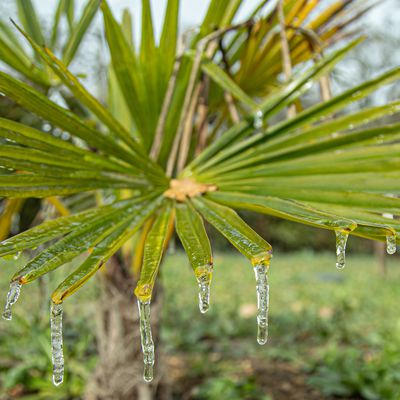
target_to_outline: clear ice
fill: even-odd
[[[261,110],[257,110],[255,114],[253,125],[255,129],[261,129],[263,126],[263,112]]]
[[[214,265],[210,264],[205,266],[197,268],[196,271],[196,276],[198,284],[199,291],[198,295],[199,299],[199,306],[200,312],[204,314],[209,310],[210,302],[210,289],[213,267]]]
[[[51,334],[52,364],[53,362],[53,382],[55,386],[59,386],[63,382],[64,372],[63,342],[62,324],[62,320],[63,310],[62,304],[56,304],[53,302],[51,302],[50,318]]]
[[[268,268],[268,264],[264,263],[258,263],[254,268],[255,276],[256,280],[257,300],[257,322],[258,326],[257,337],[257,342],[261,345],[265,344],[268,339],[268,322],[269,300]]]
[[[336,256],[337,254],[336,268],[341,269],[345,268],[345,258],[346,246],[348,237],[348,233],[349,232],[336,230],[335,232],[336,238]]]
[[[4,311],[2,315],[3,319],[7,320],[11,320],[12,318],[12,305],[15,304],[18,299],[19,295],[20,295],[21,285],[18,281],[14,281],[10,283],[10,287],[8,292],[5,306]]]
[[[388,235],[386,238],[386,245],[387,253],[393,255],[391,254],[395,254],[397,250],[396,239],[396,235]]]
[[[140,319],[140,323],[141,345],[143,354],[144,364],[144,380],[147,382],[151,382],[153,379],[154,353],[154,343],[152,337],[150,322],[150,301],[143,302],[139,300],[137,300],[138,306]]]

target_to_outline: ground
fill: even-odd
[[[196,281],[184,255],[180,253],[169,255],[161,271],[165,292],[162,339],[162,352],[167,364],[166,372],[172,384],[174,398],[202,400],[306,400],[341,399],[400,400],[400,317],[398,311],[400,296],[400,258],[396,256],[388,257],[388,277],[381,277],[371,255],[348,255],[346,268],[342,271],[336,270],[334,254],[316,254],[308,252],[285,254],[275,250],[270,273],[270,339],[267,345],[259,346],[255,339],[255,285],[253,271],[247,260],[234,253],[216,254],[210,311],[203,316],[198,310]],[[64,266],[49,281],[24,287],[20,300],[15,307],[15,317],[11,323],[0,322],[0,399],[79,399],[86,380],[96,361],[95,345],[92,332],[95,325],[94,301],[97,292],[96,279],[91,282],[87,290],[76,293],[65,306],[65,322],[64,326],[67,375],[65,386],[56,390],[51,386],[47,300],[48,295],[47,284],[52,289],[72,266]],[[1,265],[0,288],[5,299],[7,282],[15,268],[15,261],[3,261]]]

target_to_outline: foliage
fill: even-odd
[[[17,0],[16,4],[18,12],[18,18],[24,29],[40,44],[48,43],[62,59],[67,66],[73,61],[92,22],[100,3],[100,0],[91,0],[86,3],[81,16],[75,15],[74,1],[60,0],[55,10],[53,23],[50,31],[43,25],[31,0]],[[26,47],[15,30],[11,28],[9,21],[0,20],[0,59],[8,69],[24,80],[29,82],[42,92],[52,96],[58,93],[70,108],[75,110],[82,118],[87,116],[85,110],[63,88],[60,81],[30,47]],[[19,212],[24,218],[38,207],[32,207],[32,203],[23,199],[4,199],[2,203],[2,211],[0,217],[0,239],[4,240],[9,236],[11,228]],[[54,135],[58,130],[47,124],[43,124],[42,120],[36,116],[29,114],[8,99],[1,101],[1,117],[22,122],[30,126],[48,131]],[[33,216],[22,220],[28,221],[28,226],[22,222],[18,228],[24,231],[38,215],[35,211]],[[67,23],[67,32],[61,32],[61,26],[64,19]],[[45,207],[48,203],[52,204],[52,199],[44,199]],[[61,209],[60,215],[64,215]]]
[[[313,17],[311,2],[287,0],[270,9],[263,0],[253,13],[260,16],[233,25],[233,20],[243,1],[213,0],[199,29],[178,52],[178,0],[169,0],[159,43],[155,40],[149,0],[142,1],[142,28],[139,49],[132,38],[128,14],[120,25],[112,14],[107,2],[103,0],[101,6],[111,59],[110,97],[115,100],[110,110],[88,92],[79,79],[70,72],[68,64],[75,47],[67,45],[61,60],[43,44],[34,18],[19,29],[35,52],[38,62],[70,92],[93,117],[96,122],[91,124],[52,100],[36,89],[4,72],[0,72],[0,91],[30,111],[72,136],[70,142],[16,122],[0,118],[0,133],[8,142],[0,147],[0,164],[13,172],[0,175],[0,196],[10,198],[65,196],[83,192],[96,192],[101,204],[81,212],[46,222],[3,242],[0,246],[2,256],[48,244],[47,248],[41,251],[13,276],[12,281],[26,284],[83,254],[87,255],[85,261],[61,283],[52,294],[53,302],[59,304],[83,285],[120,249],[140,231],[143,239],[139,243],[138,254],[144,254],[139,282],[135,292],[141,303],[149,303],[162,256],[175,225],[199,283],[204,312],[208,307],[208,291],[212,269],[212,254],[202,219],[208,221],[255,265],[267,271],[272,247],[246,224],[233,209],[246,209],[333,231],[339,236],[339,256],[344,257],[343,241],[349,234],[388,242],[392,251],[400,239],[397,233],[400,223],[391,217],[399,214],[398,184],[399,170],[399,124],[369,128],[365,124],[400,111],[398,102],[334,117],[352,103],[364,98],[377,89],[398,79],[400,68],[394,69],[333,97],[329,93],[326,76],[362,39],[357,38],[321,57],[322,44],[342,37],[345,22],[360,15],[359,2],[339,1]],[[322,102],[302,110],[301,96],[314,84],[321,85]],[[121,118],[115,107],[116,95],[129,114],[129,122]],[[289,118],[280,121],[276,119],[286,107]],[[71,37],[82,32],[77,26]],[[286,79],[279,80],[282,68]]]

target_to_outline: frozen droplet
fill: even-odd
[[[19,295],[20,295],[21,285],[18,281],[14,281],[10,283],[10,287],[8,292],[5,306],[4,311],[2,315],[3,319],[7,320],[11,320],[12,318],[12,305],[15,304],[18,299]]]
[[[143,302],[139,300],[137,302],[139,311],[140,321],[141,346],[142,348],[144,364],[144,373],[143,377],[146,382],[151,382],[153,379],[154,351],[154,343],[152,337],[150,321],[150,301]]]
[[[13,256],[13,260],[18,260],[20,257],[22,253],[20,252],[22,251],[15,253]]]
[[[263,126],[263,113],[261,110],[257,110],[254,115],[253,125],[255,129],[261,129]]]
[[[197,267],[195,272],[198,284],[199,290],[198,296],[199,298],[199,308],[201,313],[205,313],[208,311],[210,303],[210,287],[212,276],[213,267],[212,263],[202,267]]]
[[[53,382],[55,386],[59,386],[63,382],[64,372],[63,340],[62,323],[63,308],[61,303],[57,304],[51,302],[50,318],[51,336],[52,364],[53,362]]]
[[[268,339],[268,322],[269,300],[268,268],[268,263],[263,262],[255,265],[254,269],[256,281],[257,299],[257,322],[258,326],[257,337],[257,342],[261,345],[265,344]]]
[[[397,249],[396,240],[396,235],[390,235],[386,236],[386,245],[387,253],[393,255],[391,254],[395,254]]]
[[[341,269],[345,268],[345,258],[346,246],[349,233],[345,231],[335,230],[336,240],[336,256],[337,254],[336,268]]]

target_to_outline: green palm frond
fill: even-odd
[[[321,51],[346,34],[346,22],[358,17],[364,10],[357,1],[339,1],[317,13],[312,13],[316,2],[286,0],[282,4],[284,21],[276,8],[267,8],[267,1],[260,1],[247,21],[232,24],[242,1],[212,0],[200,28],[178,47],[178,0],[169,0],[159,43],[155,37],[150,2],[143,0],[140,46],[132,39],[129,14],[124,13],[124,23],[118,24],[105,0],[101,4],[110,56],[110,109],[95,98],[67,67],[99,2],[89,1],[81,19],[76,23],[64,1],[60,1],[57,16],[67,12],[73,33],[60,59],[39,41],[40,32],[37,19],[23,8],[25,19],[22,31],[37,56],[38,70],[58,80],[96,121],[92,124],[50,99],[41,91],[0,71],[0,91],[31,112],[71,135],[70,142],[16,122],[0,119],[0,134],[6,141],[0,146],[0,165],[12,170],[0,176],[0,196],[7,198],[62,196],[87,192],[94,193],[103,203],[75,214],[48,221],[1,243],[0,255],[6,256],[42,245],[42,249],[13,277],[6,308],[7,319],[22,286],[83,254],[86,260],[62,282],[53,294],[53,348],[55,352],[55,384],[61,383],[63,367],[59,333],[63,300],[82,286],[140,230],[139,253],[144,255],[136,292],[139,304],[146,380],[151,380],[155,351],[149,323],[152,292],[159,267],[173,228],[177,232],[198,280],[200,309],[204,312],[208,309],[213,264],[211,247],[203,222],[210,223],[250,260],[256,276],[258,307],[258,342],[263,345],[267,341],[268,271],[272,249],[234,210],[245,209],[333,231],[337,239],[338,267],[344,266],[345,245],[349,234],[387,242],[390,254],[400,242],[400,205],[398,181],[400,177],[400,124],[376,126],[377,121],[400,111],[400,101],[347,114],[345,107],[400,78],[399,67],[333,97],[325,96],[314,106],[293,108],[313,85],[321,85],[335,66],[364,39],[357,38],[323,55]],[[282,82],[280,74],[287,66],[286,44],[289,49],[294,74]],[[17,46],[12,62],[24,73],[25,57]],[[10,42],[4,44],[0,31],[0,56],[8,62]],[[277,118],[284,109],[292,110],[284,121]]]

